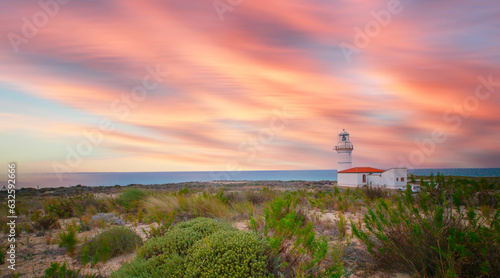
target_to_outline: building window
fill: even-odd
[[[362,177],[363,183],[366,183],[366,176],[364,173]]]
[[[399,181],[399,178],[396,178],[396,181]]]
[[[404,182],[404,178],[402,176],[401,181]]]

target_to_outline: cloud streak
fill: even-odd
[[[84,130],[98,126],[99,119],[107,118],[117,126],[76,171],[148,171],[205,170],[224,171],[229,160],[239,159],[238,145],[268,126],[274,109],[288,108],[295,116],[286,129],[276,133],[274,138],[254,161],[242,163],[243,169],[336,169],[336,157],[333,151],[337,128],[345,128],[353,135],[355,165],[381,167],[396,167],[398,157],[407,155],[416,148],[415,141],[427,138],[434,128],[441,128],[448,136],[447,143],[441,145],[417,167],[500,167],[500,150],[497,145],[499,138],[500,73],[498,69],[500,40],[500,4],[493,1],[400,1],[404,9],[348,64],[338,45],[355,37],[354,27],[362,27],[373,18],[372,13],[385,9],[390,1],[255,1],[245,1],[220,21],[210,1],[91,1],[73,1],[61,6],[57,14],[26,43],[19,45],[19,53],[14,52],[7,35],[12,32],[21,34],[24,16],[29,20],[41,8],[33,1],[3,1],[1,10],[0,40],[0,100],[28,110],[35,105],[29,102],[36,97],[54,105],[36,107],[42,114],[35,116],[20,110],[1,113],[2,125],[0,129],[2,146],[16,144],[13,138],[21,137],[41,149],[34,154],[5,151],[2,162],[24,158],[29,172],[51,172],[49,165],[33,167],[32,161],[64,160],[64,147],[78,142]],[[124,117],[112,107],[114,101],[123,99],[144,77],[146,68],[160,65],[169,75]],[[451,116],[461,115],[457,107],[474,94],[479,77],[492,74],[492,94],[465,118],[462,114],[460,128],[455,128]],[[45,118],[44,109],[49,115],[53,106],[64,107],[58,114],[61,120]],[[23,92],[23,98],[9,96],[12,88]]]

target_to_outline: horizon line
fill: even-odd
[[[295,170],[287,169],[282,169],[278,170],[251,170],[229,171],[210,170],[200,171],[136,171],[138,172],[132,171],[107,171],[85,172],[73,172],[59,173],[64,175],[67,174],[78,174],[101,173],[178,173],[201,172],[257,172],[261,172],[284,171],[338,171],[338,169],[293,169]],[[499,167],[475,167],[467,168],[463,167],[445,168],[406,168],[409,170],[436,170],[459,169],[500,169],[500,165]],[[40,173],[32,172],[26,173],[21,173],[22,175],[27,174],[57,174],[52,172],[38,172]],[[391,167],[386,169],[400,168],[398,167]]]

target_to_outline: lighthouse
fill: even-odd
[[[338,134],[338,142],[334,149],[338,154],[338,176],[337,185],[343,187],[356,187],[371,186],[395,189],[406,189],[408,181],[406,168],[393,168],[385,170],[369,167],[352,167],[352,158],[353,144],[350,142],[349,133],[344,130]]]
[[[345,129],[344,128],[342,132],[338,134],[338,142],[334,149],[338,154],[338,167],[337,171],[341,171],[352,168],[352,157],[353,145],[350,141],[349,137],[349,133],[345,131]]]

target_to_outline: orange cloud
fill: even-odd
[[[500,5],[481,7],[466,1],[455,1],[451,10],[446,1],[413,3],[402,1],[403,8],[348,63],[340,48],[342,42],[353,43],[356,27],[363,29],[367,23],[374,20],[373,13],[386,8],[389,1],[333,1],[336,2],[293,0],[293,1],[244,1],[220,21],[211,1],[100,1],[91,7],[76,0],[62,7],[36,35],[14,52],[8,40],[0,42],[0,87],[16,88],[26,94],[81,113],[78,116],[62,111],[59,120],[44,121],[44,115],[25,115],[29,111],[6,111],[0,117],[10,122],[2,125],[1,134],[14,134],[16,124],[40,146],[52,144],[52,153],[57,153],[56,159],[64,160],[64,146],[85,139],[81,130],[96,128],[90,122],[106,118],[115,124],[116,130],[105,135],[105,141],[74,171],[225,170],[228,161],[237,160],[244,169],[327,169],[336,167],[336,154],[331,149],[335,143],[337,128],[345,128],[351,133],[355,145],[355,164],[383,167],[397,166],[399,156],[405,157],[418,146],[414,141],[425,140],[438,128],[449,136],[419,167],[497,167],[500,151],[496,145],[499,127],[497,106],[500,105],[498,84],[487,99],[479,100],[476,109],[463,110],[464,105],[471,105],[478,85],[478,76],[488,77],[491,73],[496,85],[499,45],[496,26]],[[273,139],[257,147],[262,148],[250,162],[241,151],[240,146],[270,127],[275,111],[285,108],[293,115],[286,127],[273,133]],[[36,3],[14,2],[5,4],[9,11],[0,29],[5,34],[20,33],[25,15],[28,18],[40,10]],[[133,99],[132,92],[150,73],[147,68],[161,67],[161,81],[147,92],[144,99]],[[34,107],[29,97],[2,96],[20,107]],[[53,152],[53,144],[61,144],[61,152]],[[470,138],[479,132],[485,135],[471,142]],[[47,160],[43,153],[32,159]],[[472,154],[465,149],[475,147]]]

